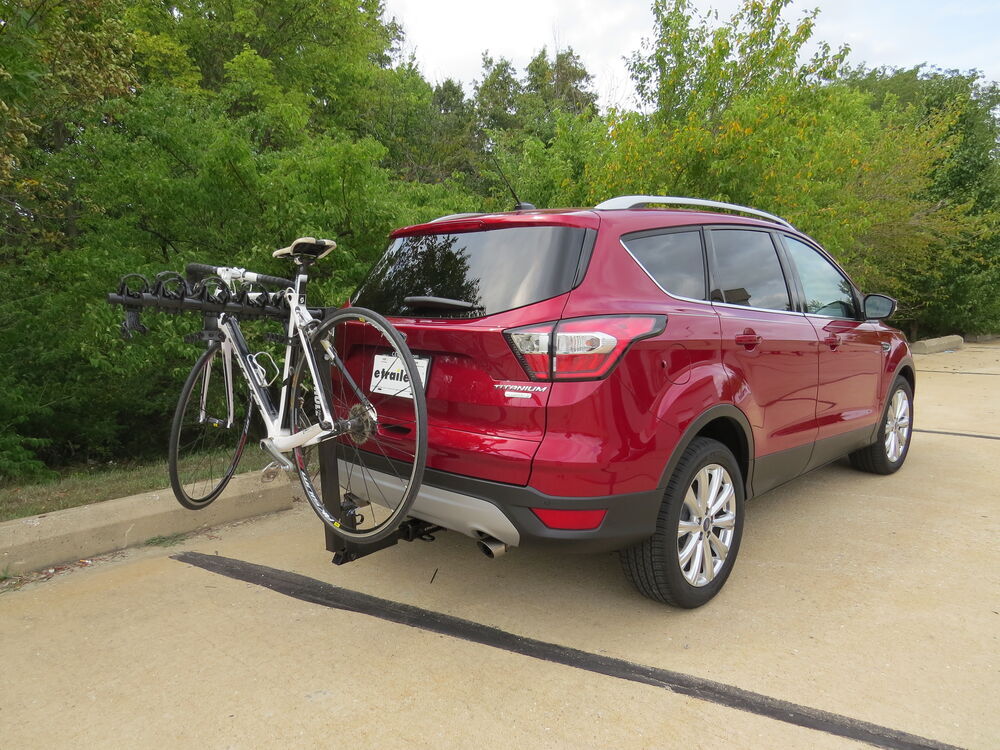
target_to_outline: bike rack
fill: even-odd
[[[153,284],[140,274],[128,274],[121,279],[117,293],[109,293],[106,298],[107,304],[123,306],[126,315],[121,328],[123,337],[131,338],[133,333],[146,333],[148,329],[140,322],[139,313],[144,310],[177,314],[185,312],[202,313],[207,318],[224,313],[244,319],[264,319],[287,320],[288,308],[284,298],[285,291],[270,293],[261,291],[257,300],[252,300],[244,293],[232,293],[225,287],[214,292],[205,284],[187,284],[180,275],[174,272],[165,271],[158,274]],[[309,308],[309,312],[317,319],[325,318],[325,308]],[[135,290],[129,284],[135,284]],[[134,280],[141,280],[137,285]]]
[[[156,295],[149,292],[143,292],[136,296],[111,293],[107,295],[107,303],[114,305],[121,305],[126,308],[154,308],[168,312],[228,313],[244,318],[266,318],[287,319],[288,309],[273,305],[259,306],[235,302],[216,302],[189,297],[177,299]],[[317,309],[317,313],[322,313],[322,309]]]

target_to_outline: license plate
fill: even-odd
[[[374,355],[374,366],[369,391],[412,399],[413,393],[405,368],[401,360],[393,355]],[[414,356],[414,360],[423,386],[426,386],[427,374],[431,358]]]

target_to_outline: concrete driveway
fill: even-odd
[[[492,562],[478,553],[469,539],[443,533],[434,544],[404,543],[343,567],[330,566],[320,524],[300,502],[293,510],[205,533],[173,548],[145,548],[0,596],[0,746],[5,748],[96,747],[412,747],[835,748],[856,746],[993,748],[1000,745],[1000,558],[997,512],[1000,477],[1000,344],[981,345],[919,358],[914,442],[905,468],[890,478],[859,474],[843,463],[829,466],[750,502],[739,561],[725,589],[712,603],[696,611],[677,611],[641,598],[625,583],[614,555],[578,557],[521,549]]]

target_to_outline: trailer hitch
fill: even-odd
[[[334,552],[332,562],[336,565],[342,565],[359,559],[375,552],[395,545],[400,540],[410,542],[417,540],[428,542],[436,540],[435,534],[446,529],[419,519],[410,518],[404,521],[396,531],[386,538],[370,544],[360,543],[346,540],[327,529],[326,534],[326,542],[328,551]]]

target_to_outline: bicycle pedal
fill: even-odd
[[[271,462],[261,471],[261,481],[265,483],[272,482],[280,473],[283,467],[276,462]]]

